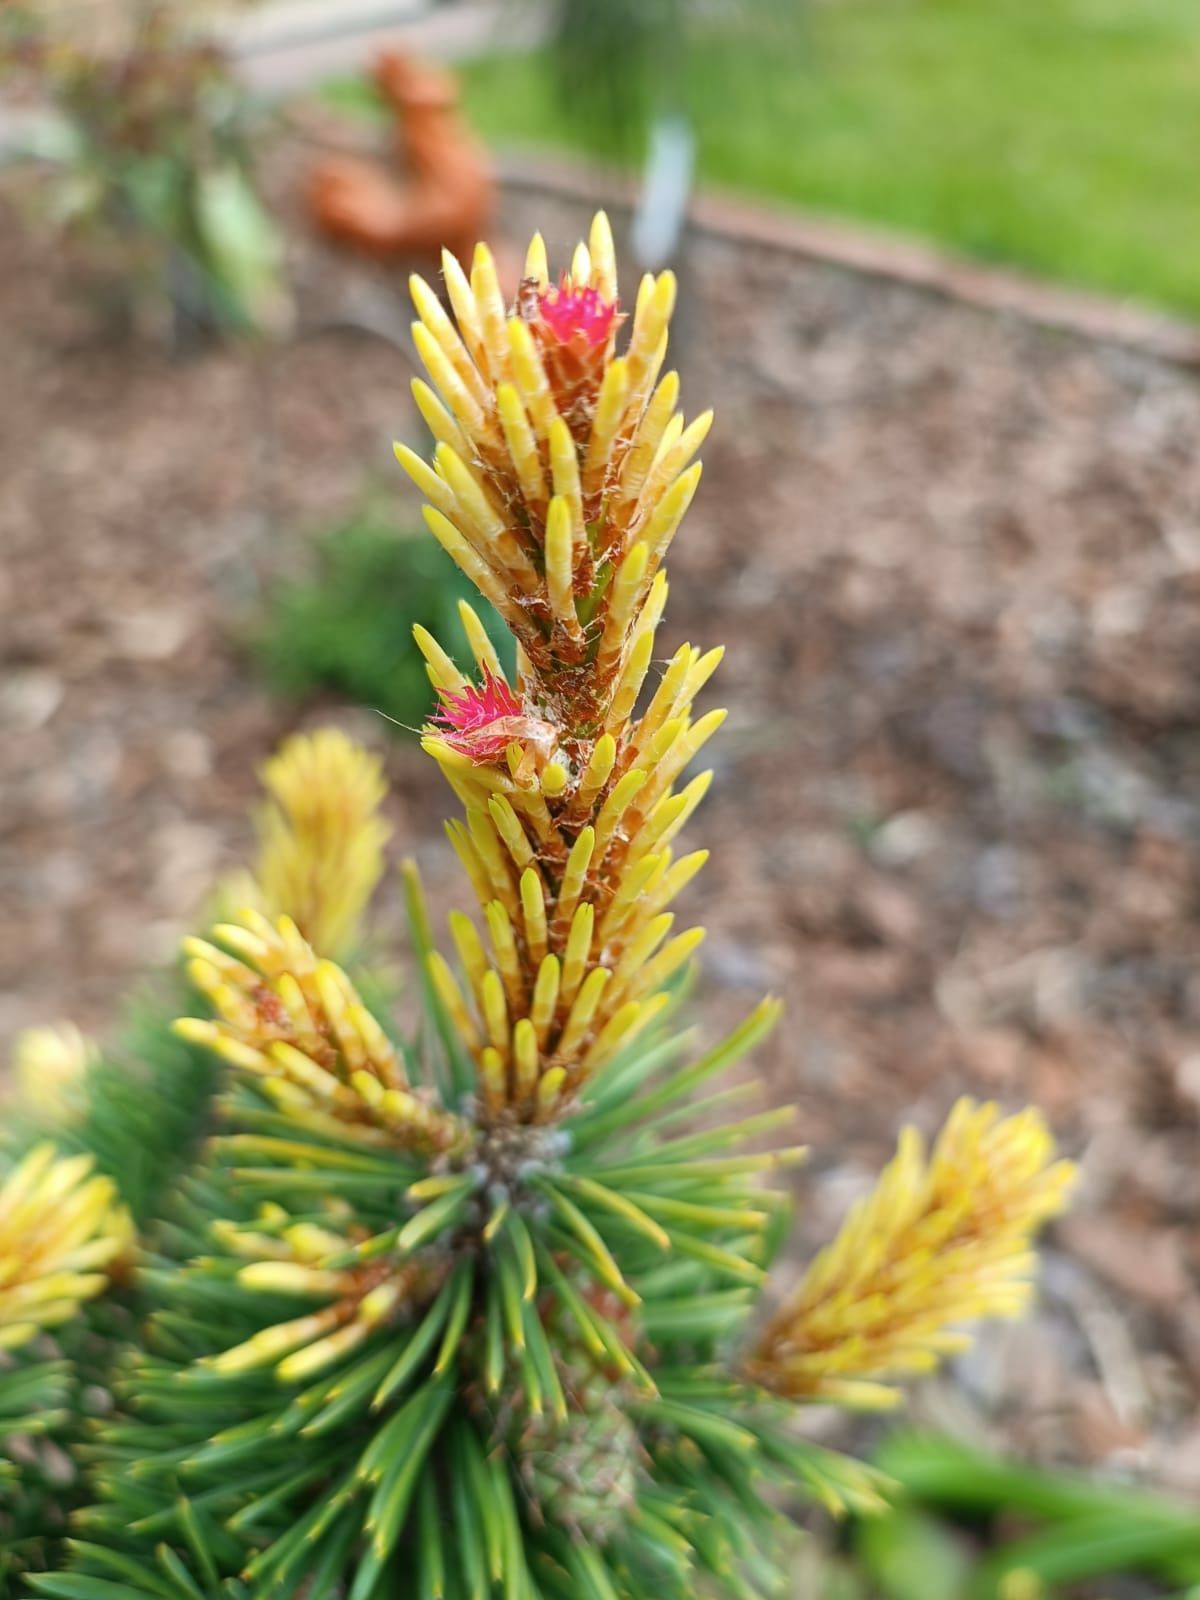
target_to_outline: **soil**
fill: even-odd
[[[1043,1458],[1098,1463],[1192,1493],[1200,1491],[1200,923],[1200,383],[1185,370],[771,250],[700,236],[687,243],[675,347],[689,410],[717,405],[701,493],[672,555],[673,595],[663,642],[728,645],[715,688],[731,717],[713,747],[717,781],[690,834],[714,853],[689,902],[708,925],[698,1011],[710,1036],[770,989],[785,997],[788,1020],[756,1059],[770,1098],[798,1106],[797,1133],[814,1151],[798,1182],[802,1253],[823,1241],[884,1161],[906,1119],[932,1131],[958,1093],[1040,1104],[1084,1172],[1071,1216],[1049,1236],[1040,1308],[1020,1327],[988,1331],[947,1383],[922,1386],[916,1410]],[[366,709],[272,703],[244,646],[263,585],[390,468],[390,440],[417,437],[402,278],[334,256],[307,236],[296,203],[305,150],[288,142],[272,156],[271,192],[290,221],[301,334],[280,348],[209,347],[180,360],[156,342],[102,336],[65,263],[32,244],[6,176],[0,194],[0,314],[6,365],[0,411],[0,1036],[65,1014],[103,1035],[135,979],[169,958],[217,873],[246,859],[257,766],[289,728],[335,719],[387,753],[397,847],[420,857],[437,905],[467,894],[440,829],[449,801],[426,760]],[[502,231],[512,241],[539,225],[558,248],[577,237],[584,209],[512,190],[503,198]],[[384,924],[399,920],[391,885],[380,896]]]

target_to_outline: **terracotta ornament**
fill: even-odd
[[[354,157],[327,157],[312,170],[308,206],[317,225],[330,236],[382,260],[439,260],[444,246],[457,254],[468,254],[476,239],[487,235],[494,197],[494,180],[486,155],[458,115],[458,87],[451,76],[393,51],[381,53],[375,68],[376,83],[395,117],[394,168]]]

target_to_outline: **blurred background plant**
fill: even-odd
[[[554,0],[549,31],[547,62],[561,117],[575,129],[608,145],[608,154],[624,160],[640,159],[655,120],[666,117],[691,120],[699,114],[697,69],[712,39],[736,31],[737,49],[723,49],[703,70],[704,94],[726,104],[740,100],[745,70],[752,69],[760,51],[782,51],[795,72],[804,0],[721,0],[715,5],[694,0]]]
[[[418,623],[440,638],[462,638],[457,605],[470,595],[507,670],[512,666],[512,639],[489,606],[478,598],[445,552],[420,531],[400,525],[387,501],[371,495],[347,520],[315,537],[309,572],[280,582],[269,595],[255,650],[271,689],[299,699],[330,689],[390,718],[398,735],[418,731],[428,711],[430,688],[425,666],[411,632]]]
[[[888,1435],[874,1456],[874,1463],[896,1486],[891,1509],[879,1516],[851,1518],[844,1529],[839,1553],[819,1544],[810,1545],[808,1580],[814,1600],[1118,1600],[1118,1596],[1153,1594],[1163,1600],[1194,1600],[1200,1598],[1200,1521],[1194,1507],[1114,1480],[1098,1481],[1079,1473],[1041,1469],[938,1434],[904,1429]]]
[[[280,236],[254,190],[247,122],[250,105],[225,52],[202,30],[202,13],[160,0],[128,0],[98,38],[69,10],[17,4],[0,12],[0,84],[46,114],[25,142],[25,153],[44,163],[53,179],[39,197],[42,210],[60,237],[77,245],[85,268],[102,282],[111,309],[125,321],[147,297],[171,306],[176,339],[200,329],[278,330],[287,320]]]
[[[1192,153],[1200,136],[1200,101],[1194,92],[1200,51],[1200,12],[1191,0],[1046,0],[1035,8],[1020,0],[844,0],[815,6],[766,0],[695,5],[683,0],[558,0],[555,29],[541,48],[518,53],[497,49],[463,64],[464,103],[478,132],[490,142],[582,152],[610,164],[641,156],[649,108],[684,111],[694,132],[697,180],[903,231],[977,258],[1014,264],[1078,284],[1200,312],[1200,289],[1193,263],[1200,245],[1200,213],[1193,203]]]

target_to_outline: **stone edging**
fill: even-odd
[[[1171,364],[1200,369],[1200,326],[1139,305],[1054,284],[1013,271],[981,265],[901,236],[795,210],[785,210],[720,192],[706,191],[694,195],[688,211],[688,227],[707,235],[736,239],[899,283],[995,313],[1004,314],[1096,342],[1122,346]],[[636,202],[636,186],[623,177],[580,163],[515,151],[499,158],[499,173],[505,185],[629,210]]]

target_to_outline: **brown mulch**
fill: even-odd
[[[1200,922],[1200,384],[1183,370],[769,250],[706,237],[687,252],[676,344],[689,411],[718,406],[701,494],[672,556],[673,598],[663,642],[727,643],[716,689],[731,718],[713,749],[717,782],[690,835],[714,853],[689,902],[708,925],[700,1011],[712,1030],[771,989],[787,1000],[787,1022],[757,1059],[773,1097],[799,1106],[798,1133],[815,1151],[800,1186],[804,1244],[822,1241],[885,1159],[905,1119],[932,1130],[958,1092],[1041,1104],[1084,1171],[1073,1214],[1050,1238],[1041,1307],[1020,1329],[988,1332],[949,1388],[925,1388],[917,1402],[1045,1458],[1100,1462],[1200,1491]],[[34,251],[0,196],[0,319],[6,350],[0,434],[0,1036],[62,1014],[103,1032],[133,978],[169,955],[217,872],[245,858],[255,767],[289,727],[333,715],[387,752],[398,844],[420,856],[438,901],[465,893],[439,828],[447,802],[421,756],[363,710],[273,705],[254,675],[243,638],[265,580],[301,558],[304,531],[329,524],[388,463],[393,436],[417,437],[404,349],[330,324],[347,312],[403,330],[400,281],[338,261],[298,234],[295,265],[305,337],[266,355],[228,347],[173,361],[160,347],[98,338],[59,264]],[[540,225],[557,245],[576,236],[583,211],[510,192],[502,221],[510,239]],[[294,207],[295,151],[279,162],[280,201]]]

